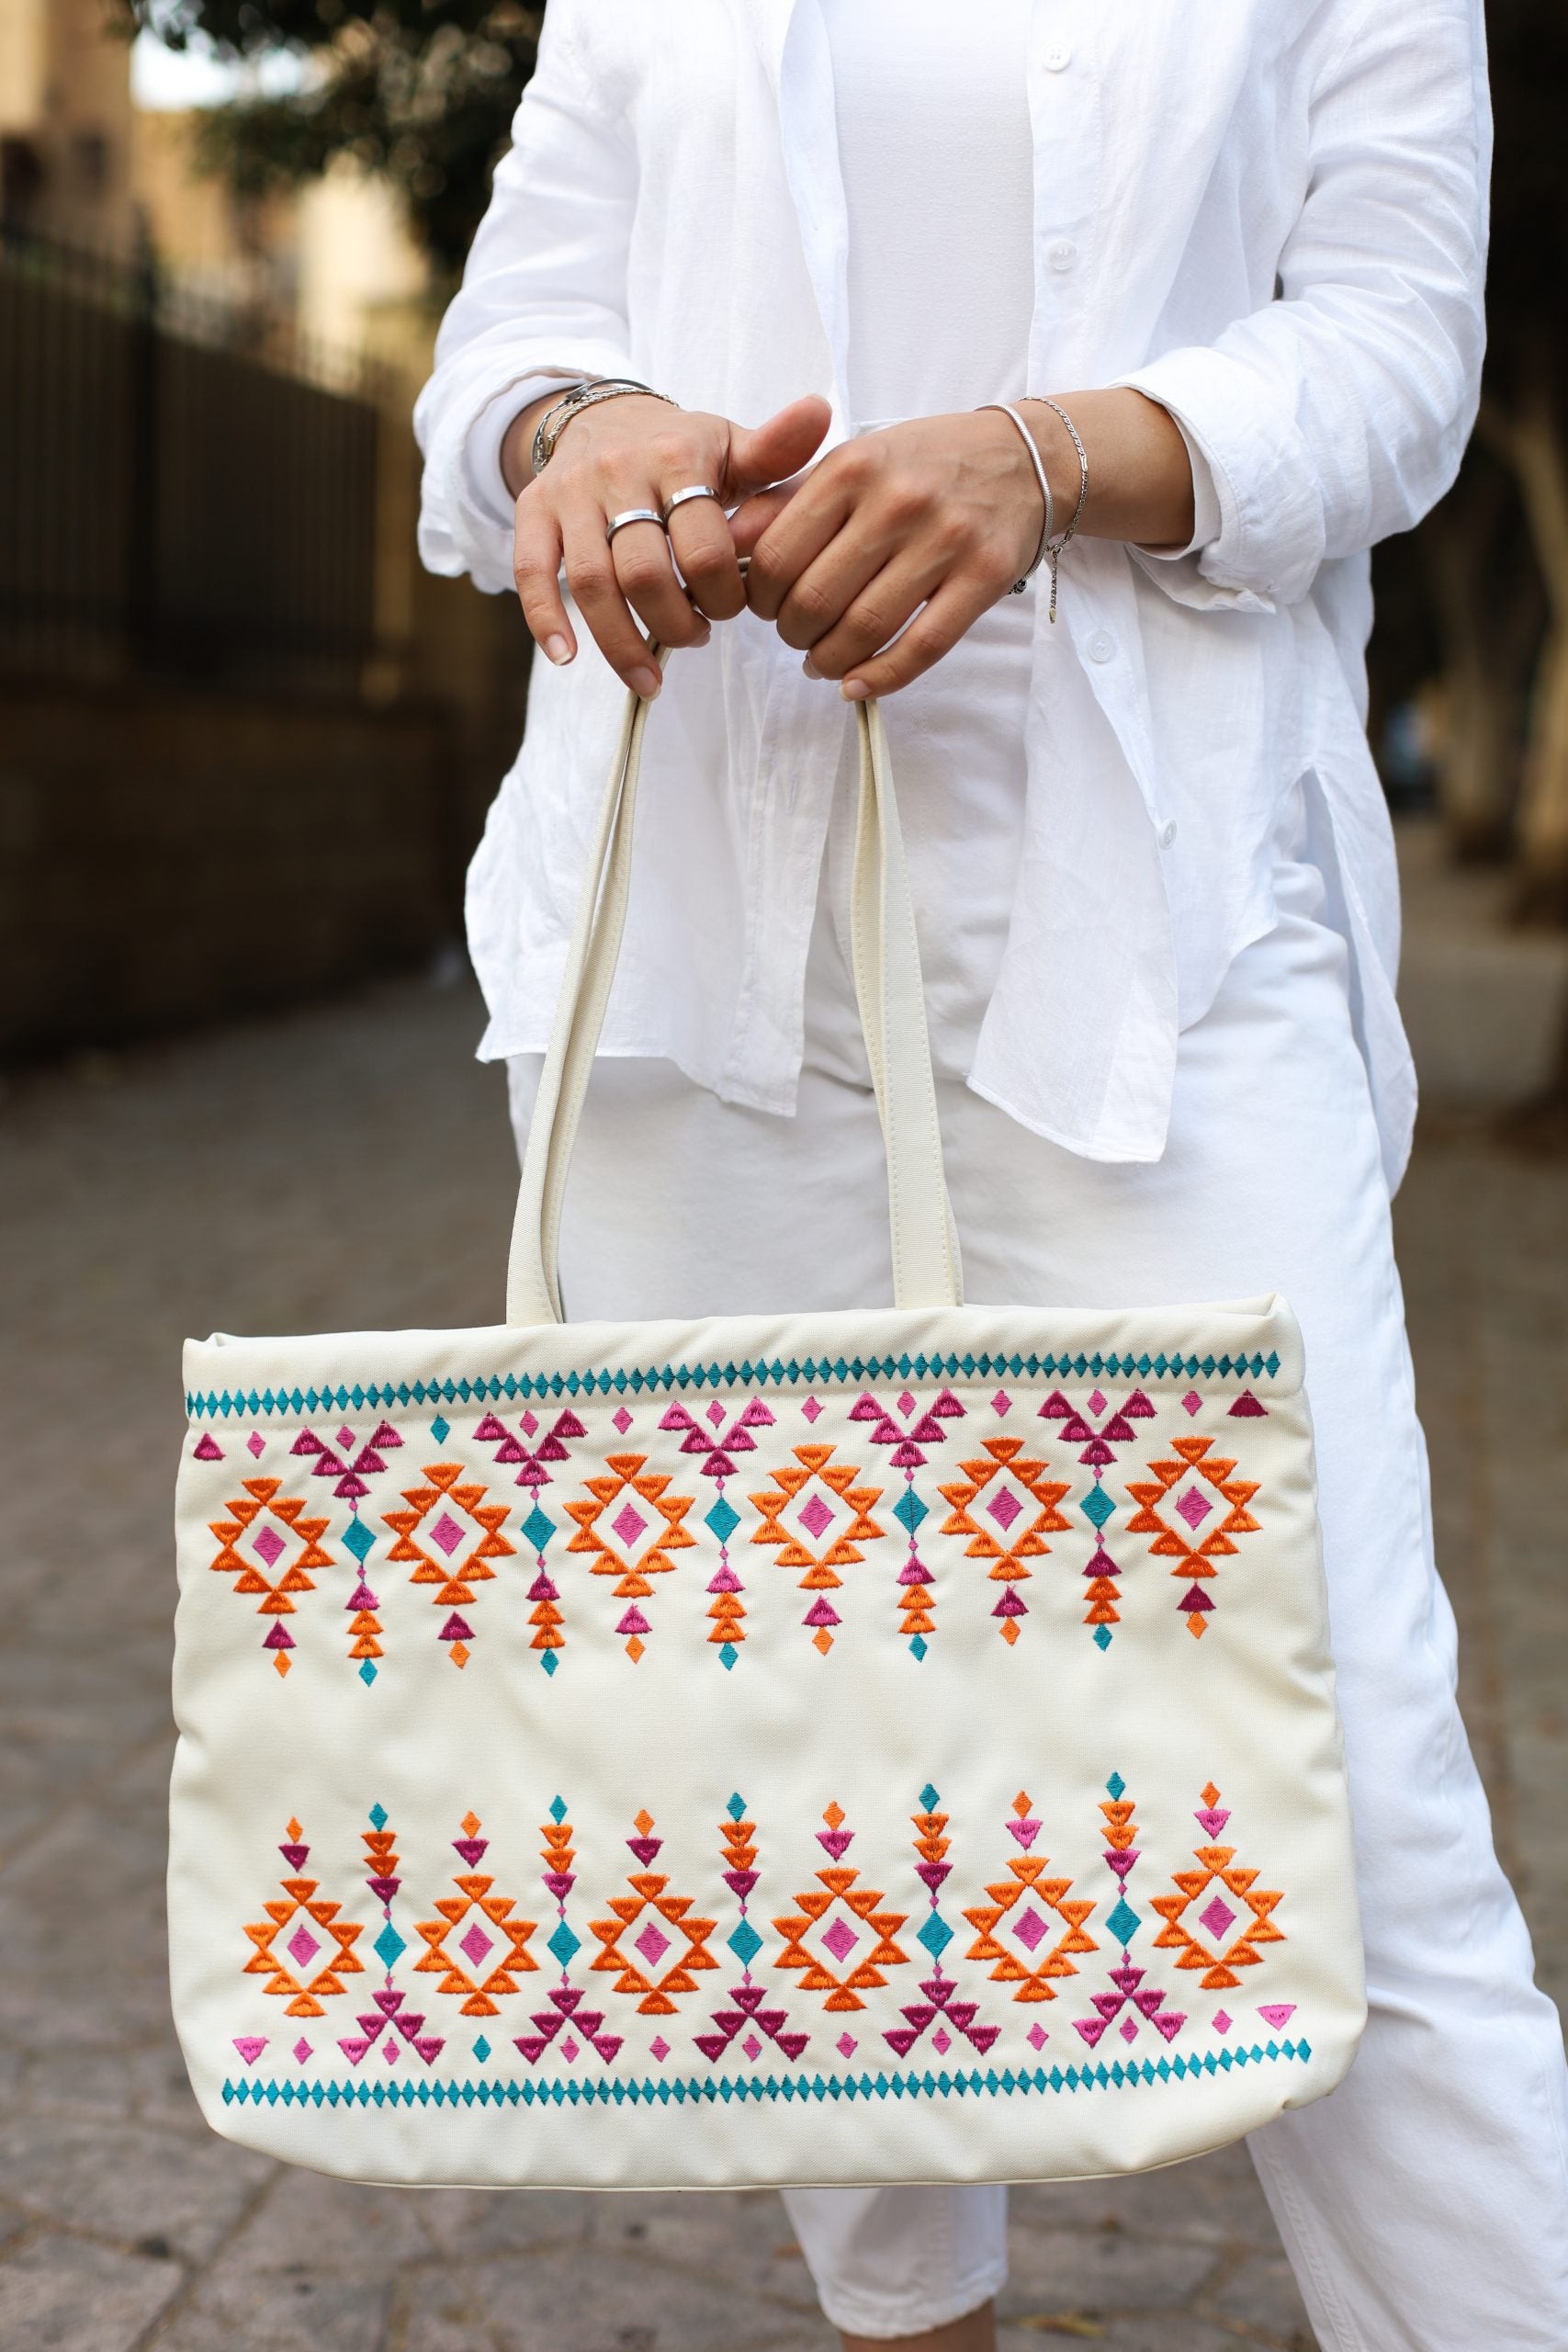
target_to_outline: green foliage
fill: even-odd
[[[211,111],[201,127],[201,161],[247,193],[292,185],[320,174],[341,153],[388,177],[402,195],[413,231],[440,275],[457,275],[488,199],[491,174],[535,59],[542,10],[510,0],[117,0],[134,29],[149,28],[175,51],[200,35],[228,57],[249,60],[290,51],[308,63],[302,89],[292,96],[243,97]]]

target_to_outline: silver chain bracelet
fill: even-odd
[[[534,435],[531,454],[532,472],[536,479],[550,460],[564,427],[583,410],[607,400],[633,394],[652,397],[670,405],[678,405],[671,398],[636,379],[613,378],[590,379],[575,384],[543,413]]]
[[[1048,617],[1053,624],[1056,617],[1057,592],[1057,571],[1060,555],[1077,531],[1086,503],[1089,479],[1088,458],[1080,436],[1071,419],[1058,403],[1046,396],[1021,395],[1047,407],[1057,416],[1069,436],[1077,455],[1079,469],[1078,496],[1071,517],[1065,530],[1055,540],[1048,536],[1042,551],[1049,565],[1051,582]]]

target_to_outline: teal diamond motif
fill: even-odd
[[[1100,1485],[1097,1485],[1082,1505],[1082,1510],[1098,1529],[1102,1528],[1116,1508]]]
[[[444,1444],[450,1432],[450,1426],[444,1418],[438,1414],[431,1425],[431,1433],[438,1444]]]
[[[541,1654],[541,1666],[547,1676],[553,1677],[557,1669],[557,1658],[555,1651],[547,1651]]]
[[[549,1939],[547,1948],[564,1969],[580,1948],[581,1941],[562,1918]]]
[[[953,1932],[933,1910],[918,1932],[917,1939],[928,1951],[934,1961],[939,1960],[942,1953],[952,1939]]]
[[[1111,1636],[1109,1627],[1102,1625],[1096,1629],[1093,1638],[1096,1644],[1103,1651],[1111,1645]]]
[[[923,1637],[918,1634],[910,1640],[909,1649],[917,1660],[922,1660],[927,1654],[928,1645]]]
[[[705,1523],[716,1535],[721,1544],[726,1544],[731,1533],[739,1523],[739,1515],[722,1495],[705,1516]]]
[[[384,1828],[389,1817],[384,1808],[378,1804],[372,1807],[368,1815],[375,1829],[378,1831]]]
[[[359,1679],[368,1687],[376,1679],[378,1668],[370,1659],[365,1659],[359,1668]]]
[[[355,1518],[344,1537],[344,1544],[355,1555],[362,1563],[374,1545],[375,1538],[359,1519]]]
[[[386,1968],[389,1970],[406,1948],[405,1940],[398,1933],[389,1920],[372,1947]]]
[[[523,1524],[521,1531],[536,1552],[542,1552],[550,1536],[556,1532],[556,1525],[536,1503],[528,1518]]]
[[[1114,1801],[1119,1801],[1124,1792],[1125,1784],[1119,1774],[1114,1772],[1107,1784],[1108,1792]]]
[[[548,1808],[549,1813],[558,1825],[564,1819],[567,1808],[562,1798],[558,1794]]]
[[[473,2044],[473,2054],[482,2064],[491,2053],[491,2047],[482,2033]]]
[[[1124,1948],[1128,1946],[1141,1927],[1141,1919],[1122,1897],[1106,1920],[1106,1925],[1116,1939]]]
[[[734,1645],[728,1642],[721,1646],[718,1654],[722,1664],[728,1671],[732,1669],[738,1658],[739,1653]]]
[[[738,1822],[743,1817],[746,1810],[745,1801],[739,1792],[734,1792],[728,1804],[726,1809],[732,1820]]]
[[[928,1813],[934,1812],[940,1802],[940,1793],[929,1781],[919,1793],[919,1801],[923,1810]]]
[[[928,1508],[915,1492],[911,1485],[895,1507],[894,1514],[902,1523],[912,1538],[928,1513]]]
[[[762,1939],[748,1920],[743,1919],[728,1939],[728,1947],[736,1953],[743,1967],[749,1967],[751,1961],[761,1947]]]

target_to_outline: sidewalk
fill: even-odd
[[[17,1084],[0,1104],[0,1224],[8,1243],[0,1312],[10,1484],[0,1566],[0,2344],[96,2352],[827,2352],[829,2342],[777,2199],[381,2192],[285,2171],[209,2136],[190,2100],[168,2023],[163,1959],[163,1822],[169,1749],[170,1475],[179,1438],[177,1351],[186,1331],[482,1322],[496,1317],[513,1173],[500,1074],[469,1060],[478,1016],[470,996],[404,985],[284,1023],[215,1035]],[[1568,1597],[1558,1532],[1568,1516],[1568,1167],[1505,1154],[1450,1071],[1399,1204],[1400,1233],[1447,1576],[1467,1635],[1464,1706],[1551,1987],[1568,1995],[1568,1833],[1560,1799],[1568,1751]],[[1096,2341],[1117,2352],[1311,2352],[1311,2339],[1245,2154],[1233,2152],[1136,2181],[1017,2193],[1005,2346]],[[1418,951],[1413,1026],[1450,1032]]]

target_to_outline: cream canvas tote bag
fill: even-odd
[[[178,1485],[177,1722],[169,1885],[174,2008],[196,2096],[217,2132],[295,2164],[380,2182],[646,2187],[1060,2177],[1140,2169],[1216,2146],[1334,2088],[1350,2063],[1365,2015],[1362,1968],[1299,1332],[1283,1299],[1093,1313],[964,1305],[942,1165],[911,908],[880,714],[863,705],[853,923],[856,983],[886,1145],[897,1304],[886,1309],[644,1323],[563,1322],[554,1265],[566,1170],[620,942],[646,704],[632,702],[621,731],[529,1136],[502,1327],[189,1342],[184,1362],[190,1426]]]

